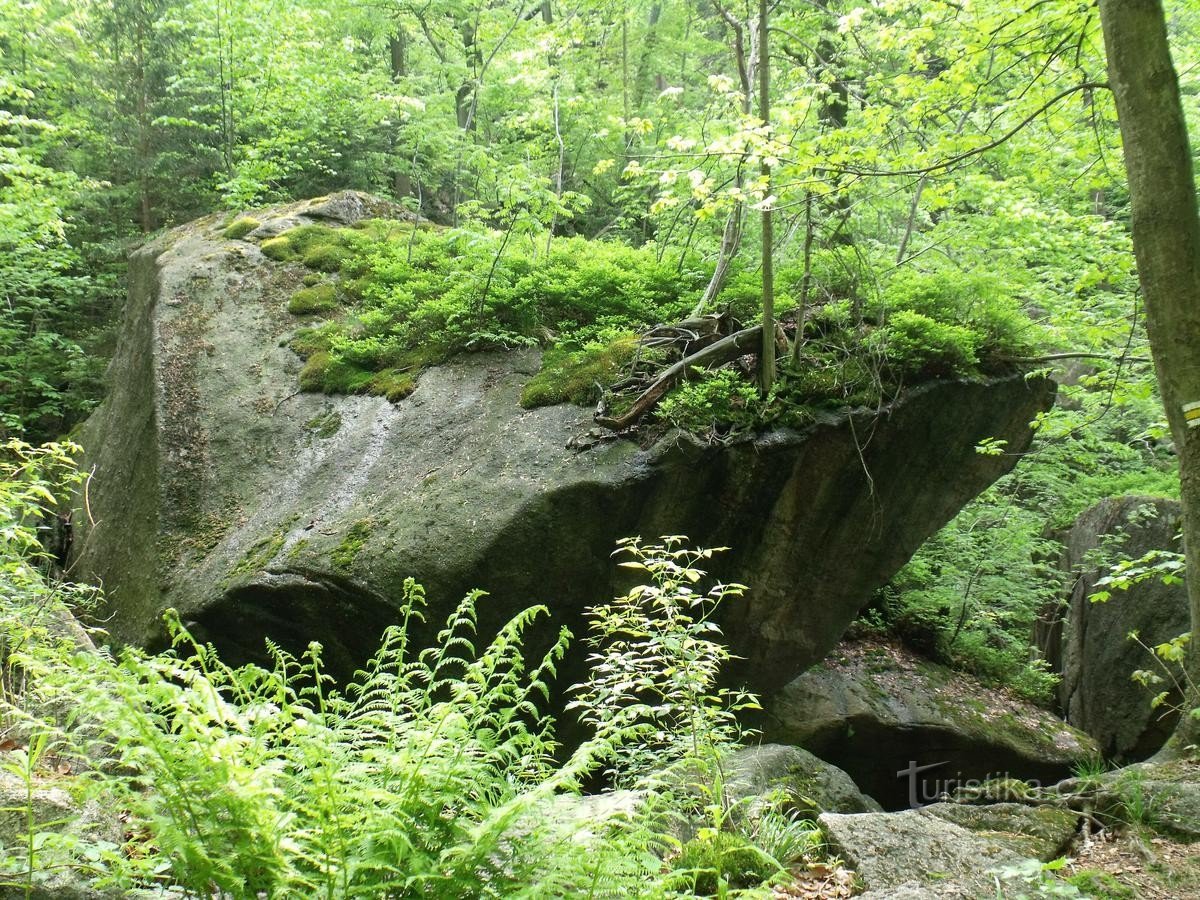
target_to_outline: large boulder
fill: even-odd
[[[860,788],[890,810],[930,803],[958,788],[974,788],[987,779],[1007,780],[1014,797],[1000,796],[993,799],[1018,799],[1024,781],[1052,784],[1070,775],[1074,765],[1097,754],[1094,741],[1045,710],[987,688],[968,675],[928,662],[896,646],[867,642],[847,643],[765,702],[764,740],[801,746],[846,771]]]
[[[105,400],[81,436],[93,474],[78,521],[74,573],[103,583],[111,606],[110,631],[121,642],[152,643],[161,635],[161,611],[171,606],[234,659],[257,656],[265,634],[294,650],[318,637],[335,672],[347,673],[372,650],[381,629],[393,620],[405,577],[413,576],[427,587],[434,622],[471,587],[487,589],[481,631],[533,603],[547,603],[557,621],[579,625],[581,610],[612,595],[618,574],[609,556],[618,537],[686,534],[699,545],[732,547],[715,565],[718,575],[753,586],[723,620],[732,644],[745,660],[740,674],[760,688],[781,685],[827,653],[865,602],[963,504],[1009,468],[1030,440],[1029,421],[1052,401],[1053,384],[1023,377],[927,384],[882,409],[831,417],[802,432],[778,430],[722,446],[708,446],[675,432],[646,447],[625,439],[579,448],[591,413],[569,404],[524,411],[517,402],[523,385],[540,368],[537,351],[467,355],[422,374],[414,394],[397,404],[377,396],[325,396],[297,391],[301,360],[287,345],[298,323],[284,307],[304,274],[299,265],[271,262],[252,239],[223,238],[221,217],[178,228],[135,253],[130,264],[130,295]],[[263,235],[313,218],[344,225],[380,212],[375,200],[352,196],[255,212]],[[991,456],[974,451],[984,437],[1006,441],[1009,453]]]
[[[1060,567],[1069,580],[1065,602],[1051,619],[1053,626],[1041,629],[1042,650],[1062,676],[1057,697],[1068,722],[1095,737],[1106,757],[1127,760],[1144,759],[1159,749],[1173,732],[1177,717],[1172,711],[1179,695],[1157,710],[1150,701],[1161,688],[1151,688],[1132,681],[1134,671],[1156,668],[1150,653],[1127,636],[1135,630],[1150,647],[1189,631],[1190,615],[1185,584],[1165,584],[1156,577],[1113,594],[1106,602],[1090,602],[1098,582],[1118,556],[1137,560],[1152,550],[1182,551],[1179,536],[1183,521],[1179,501],[1141,496],[1107,498],[1084,512],[1060,538],[1063,545]]]

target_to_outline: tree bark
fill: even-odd
[[[776,371],[775,342],[773,255],[773,224],[770,194],[770,167],[765,151],[761,171],[767,190],[762,209],[762,249],[761,264],[762,286],[762,348],[760,358],[760,378],[762,395],[767,396],[774,384]],[[768,32],[768,0],[759,0],[759,34],[758,49],[759,53],[758,72],[760,95],[759,100],[760,114],[764,127],[769,130],[770,120],[770,74]]]
[[[1192,161],[1176,73],[1170,53],[1162,0],[1099,0],[1111,87],[1115,96],[1130,189],[1133,243],[1146,310],[1147,327],[1160,389],[1179,459],[1186,556],[1189,569],[1187,580],[1193,635],[1200,634],[1200,426],[1200,418],[1188,422],[1188,406],[1200,402],[1200,223]],[[1185,714],[1167,752],[1177,752],[1200,741],[1200,719]],[[1188,664],[1195,684],[1200,662],[1194,638]],[[1194,708],[1200,698],[1191,696],[1188,708]]]

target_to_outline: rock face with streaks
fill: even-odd
[[[748,681],[762,690],[781,685],[827,653],[865,602],[962,505],[1010,467],[1015,455],[981,455],[973,448],[984,438],[1002,439],[1013,452],[1028,446],[1030,419],[1052,401],[1053,384],[1017,376],[986,382],[951,381],[924,385],[884,410],[832,416],[803,432],[774,431],[725,446],[708,446],[675,432],[646,447],[623,439],[579,451],[571,441],[589,428],[589,411],[566,405],[524,411],[517,402],[523,385],[539,368],[538,351],[466,355],[422,374],[414,394],[397,404],[380,397],[297,393],[300,359],[287,345],[297,323],[285,306],[304,274],[299,265],[270,261],[255,239],[312,220],[345,225],[389,210],[366,195],[347,194],[254,213],[261,227],[241,240],[226,239],[217,216],[175,230],[141,249],[131,261],[131,291],[107,398],[88,423],[82,439],[94,472],[75,538],[76,573],[102,581],[112,608],[109,629],[122,642],[152,643],[161,636],[160,613],[171,606],[233,659],[258,656],[267,634],[293,650],[319,638],[333,670],[346,673],[363,660],[394,613],[408,576],[426,586],[435,624],[469,588],[485,588],[481,631],[534,603],[546,603],[556,621],[579,628],[582,609],[609,597],[619,582],[610,554],[621,536],[687,534],[697,545],[733,548],[715,562],[716,574],[753,587],[723,621]]]

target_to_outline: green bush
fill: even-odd
[[[678,890],[689,891],[702,896],[711,896],[729,888],[746,888],[758,886],[780,872],[779,864],[740,835],[730,832],[706,832],[684,845],[680,854],[673,862],[674,877],[670,883]]]
[[[903,267],[892,276],[884,291],[884,305],[891,313],[890,322],[899,313],[916,313],[938,323],[966,328],[973,336],[969,341],[962,336],[941,335],[936,343],[959,344],[960,351],[950,354],[950,361],[963,360],[968,368],[976,364],[977,357],[998,358],[1028,355],[1034,338],[1034,325],[1017,300],[1007,290],[999,277],[993,274],[943,270],[929,272]]]
[[[981,341],[980,335],[969,327],[937,321],[922,313],[902,309],[891,315],[886,325],[871,335],[871,346],[887,359],[889,367],[904,376],[927,377],[941,377],[972,374],[978,362],[978,352]]]
[[[760,399],[758,387],[733,369],[719,369],[705,374],[679,387],[659,405],[659,414],[662,419],[679,428],[694,432],[751,428],[761,423],[766,404]]]
[[[506,244],[501,235],[448,229],[420,229],[375,221],[355,230],[303,225],[263,244],[264,251],[277,259],[299,259],[312,268],[340,272],[345,296],[357,304],[355,316],[325,330],[320,346],[294,344],[298,352],[327,354],[305,370],[305,388],[333,392],[356,390],[402,395],[391,378],[357,377],[410,366],[418,356],[420,362],[408,374],[462,351],[527,346],[557,336],[546,358],[548,370],[527,392],[526,406],[584,399],[594,391],[594,381],[609,377],[633,355],[629,336],[659,322],[684,316],[703,287],[704,273],[659,260],[653,252],[607,242],[562,237],[536,256],[526,244]]]

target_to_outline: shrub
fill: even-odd
[[[719,369],[703,374],[694,381],[683,384],[660,404],[659,414],[662,419],[679,428],[694,432],[751,428],[761,423],[767,405],[760,399],[758,387],[733,369]]]
[[[421,229],[366,222],[361,229],[331,229],[324,226],[302,226],[264,244],[264,251],[278,259],[299,259],[312,268],[341,272],[344,296],[360,305],[355,320],[336,327],[320,350],[369,373],[404,367],[419,353],[423,365],[439,362],[456,352],[534,345],[553,333],[559,337],[547,358],[548,372],[527,391],[526,406],[569,401],[584,402],[598,380],[605,380],[634,354],[629,336],[654,324],[686,313],[703,284],[705,274],[660,261],[653,252],[601,241],[566,238],[556,240],[550,252],[535,256],[523,246],[506,245],[500,235],[445,229]],[[398,393],[387,378],[379,378],[380,392]],[[321,386],[330,391],[343,390],[340,379],[332,379]]]
[[[871,346],[887,359],[892,369],[905,376],[928,377],[939,377],[970,374],[978,362],[977,354],[981,340],[979,334],[968,327],[940,322],[918,312],[902,310],[891,315],[886,325],[872,335]]]
[[[672,865],[676,874],[670,883],[678,890],[690,891],[703,896],[711,896],[729,888],[747,888],[759,885],[781,871],[778,863],[743,837],[735,833],[705,830],[696,838],[686,843]]]

